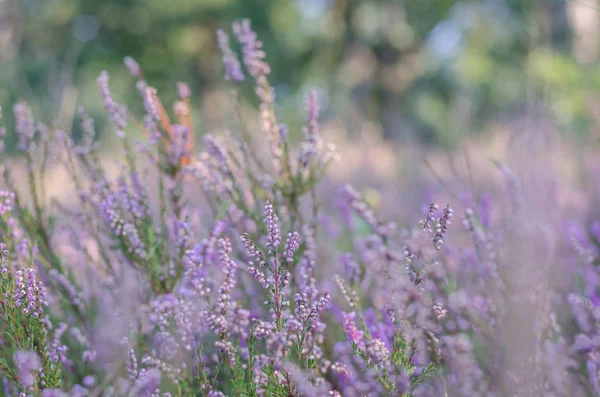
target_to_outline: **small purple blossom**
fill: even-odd
[[[17,351],[14,355],[14,359],[17,370],[17,375],[21,384],[28,388],[34,386],[38,373],[41,368],[41,362],[38,354],[31,351]]]
[[[229,37],[223,30],[219,29],[217,33],[218,44],[222,54],[223,59],[223,63],[225,67],[225,80],[230,80],[236,83],[242,82],[245,78],[241,68],[240,62],[235,54],[231,49],[229,43]]]
[[[243,19],[243,20],[235,22],[233,26],[233,31],[237,39],[242,46],[243,59],[249,73],[255,78],[257,78],[262,75],[268,75],[270,72],[270,66],[262,60],[266,57],[266,53],[262,49],[262,42],[257,39],[257,35],[251,28],[251,23],[249,19]],[[235,73],[234,76],[239,77]]]
[[[124,59],[124,63],[130,74],[135,77],[139,77],[140,75],[141,70],[139,65],[132,57],[128,56],[127,55]]]
[[[273,202],[272,200],[268,200],[265,204],[264,211],[264,221],[267,227],[267,231],[268,231],[266,247],[269,249],[269,253],[272,253],[277,250],[281,240],[281,235],[279,227],[279,221],[277,216],[274,211]]]
[[[0,193],[0,217],[3,217],[12,213],[15,198],[15,194],[10,191],[1,190]]]
[[[188,84],[184,82],[177,82],[177,87],[178,95],[183,99],[189,99],[191,95],[191,90]]]
[[[344,329],[346,333],[348,340],[358,344],[362,341],[363,337],[363,332],[357,328],[355,321],[356,315],[354,311],[349,313],[343,313],[343,317]]]
[[[99,88],[102,99],[103,99],[105,108],[108,112],[112,122],[117,130],[117,135],[120,137],[124,137],[126,127],[127,127],[128,112],[126,107],[115,101],[112,97],[109,86],[109,76],[107,71],[102,71],[97,80],[97,84]]]
[[[13,106],[13,110],[15,117],[16,124],[15,129],[17,131],[19,139],[19,149],[23,151],[28,151],[34,139],[37,130],[35,121],[33,117],[31,109],[26,102],[21,102]]]
[[[299,236],[297,232],[290,232],[292,233],[288,233],[288,234],[285,246],[285,256],[286,262],[291,263],[292,263],[294,259],[294,255],[295,251],[299,248],[298,238]]]

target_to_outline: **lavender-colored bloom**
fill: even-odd
[[[6,215],[10,215],[12,212],[15,198],[15,194],[10,191],[1,190],[0,193],[0,217],[4,217]]]
[[[135,77],[139,77],[140,75],[140,67],[138,63],[131,57],[127,55],[124,59],[124,63],[130,74]]]
[[[233,31],[237,39],[242,46],[243,60],[249,73],[255,78],[257,78],[262,75],[268,75],[270,72],[270,66],[262,60],[267,56],[262,49],[262,42],[257,39],[257,35],[251,28],[251,23],[249,19],[245,19],[240,21],[235,22],[233,26]]]
[[[161,380],[161,371],[157,368],[151,368],[143,373],[137,381],[135,387],[138,395],[143,396],[149,395],[155,391],[160,386]]]
[[[280,123],[279,126],[278,130],[279,132],[279,138],[281,142],[286,142],[288,139],[288,134],[289,136],[287,124],[283,123]]]
[[[598,343],[593,341],[590,337],[584,334],[578,334],[575,338],[573,345],[571,347],[571,351],[574,353],[589,353],[598,347]]]
[[[218,292],[218,298],[216,308],[216,313],[210,315],[208,321],[211,328],[215,333],[223,336],[228,334],[228,324],[226,316],[231,310],[232,303],[231,300],[231,294],[236,284],[236,274],[237,266],[233,260],[229,256],[232,250],[230,241],[226,238],[219,239],[219,259],[225,275],[225,279]]]
[[[82,382],[83,384],[86,388],[93,388],[96,382],[94,377],[90,375],[84,377]]]
[[[368,341],[366,345],[366,349],[367,353],[374,363],[379,364],[387,364],[389,357],[389,352],[384,342],[379,339],[375,338]]]
[[[188,84],[184,82],[177,82],[176,84],[179,97],[183,99],[188,99],[191,95],[191,90]]]
[[[438,304],[433,305],[432,310],[433,308],[434,317],[438,320],[443,320],[446,316],[448,312],[446,309],[444,309],[442,305],[438,303]]]
[[[588,358],[586,365],[588,373],[588,377],[590,382],[591,383],[594,390],[597,395],[600,395],[600,385],[598,373],[598,367],[597,363],[594,358],[590,358],[589,360]]]
[[[242,242],[244,245],[245,250],[247,254],[250,258],[260,258],[261,260],[260,266],[264,266],[266,263],[263,259],[260,251],[256,245],[249,237],[247,233],[244,233],[240,238]]]
[[[19,149],[23,151],[28,151],[37,131],[35,120],[33,118],[31,109],[26,102],[21,102],[13,106],[13,110],[15,117],[16,124],[15,129],[19,137]]]
[[[389,237],[395,228],[394,223],[385,224],[381,223],[376,217],[375,212],[365,201],[360,193],[354,189],[351,185],[345,185],[342,190],[343,195],[347,203],[356,213],[359,216],[371,227],[373,231],[383,237]]]
[[[99,143],[94,141],[96,134],[96,132],[93,119],[89,117],[85,110],[83,106],[78,107],[78,114],[81,119],[80,126],[82,134],[81,144],[75,148],[75,152],[82,155],[91,153],[94,149],[98,147]]]
[[[117,204],[116,194],[111,192],[102,200],[101,207],[102,212],[105,221],[112,230],[115,236],[119,237],[126,241],[128,248],[128,252],[140,258],[145,259],[147,256],[146,247],[142,241],[135,225],[125,221],[119,212]]]
[[[204,142],[207,149],[207,153],[211,156],[218,165],[223,176],[228,176],[230,173],[230,169],[228,157],[227,153],[225,149],[221,143],[211,134],[207,134],[204,139]]]
[[[41,281],[37,281],[34,269],[30,268],[23,270],[18,270],[15,275],[15,289],[13,296],[15,306],[21,310],[22,314],[29,316],[38,317],[43,313],[43,307],[48,305],[46,298],[46,289]]]
[[[435,234],[433,238],[433,243],[436,249],[440,249],[443,243],[443,239],[447,233],[448,227],[450,224],[450,219],[453,215],[453,210],[447,205],[437,223],[436,228]]]
[[[189,127],[179,124],[172,124],[172,137],[170,145],[168,147],[168,160],[170,165],[175,166],[181,163],[182,159],[189,157],[190,155],[187,145],[190,132]]]
[[[38,371],[42,368],[40,359],[37,353],[30,351],[17,351],[14,355],[14,360],[16,365],[17,371],[17,375],[19,379],[20,383],[26,387],[33,387],[35,383]]]
[[[68,397],[84,397],[88,396],[89,392],[89,390],[84,387],[80,385],[76,384],[77,385],[74,385],[70,392],[70,396]]]
[[[208,238],[202,240],[201,244],[198,248],[198,251],[201,256],[201,260],[206,263],[215,262],[218,258],[217,254],[218,250],[217,244],[219,238],[223,234],[227,225],[224,221],[217,220],[213,226],[213,227]]]
[[[279,227],[279,221],[277,215],[275,214],[272,200],[268,200],[265,204],[264,211],[264,221],[267,227],[267,231],[268,231],[266,247],[269,249],[269,253],[273,253],[279,245],[281,240],[281,235]]]
[[[307,125],[303,129],[304,134],[306,139],[316,151],[317,147],[316,147],[320,140],[318,119],[319,113],[319,107],[317,93],[315,90],[311,90],[308,96],[306,105],[307,119]]]
[[[270,287],[272,285],[271,284],[263,272],[257,269],[256,267],[252,266],[252,262],[250,262],[250,266],[248,268],[248,272],[256,281],[260,283],[262,287],[266,289]]]
[[[340,256],[340,260],[343,266],[345,276],[349,281],[357,283],[360,280],[361,270],[359,263],[355,259],[352,253],[345,253]]]
[[[362,341],[363,337],[363,331],[358,329],[355,322],[356,314],[354,311],[349,313],[343,313],[343,317],[344,329],[346,333],[348,340],[358,344]]]
[[[331,386],[324,380],[316,381],[318,380],[311,379],[311,373],[303,371],[296,365],[286,360],[283,365],[284,370],[288,373],[288,375],[293,381],[295,386],[302,396],[328,396],[331,390]]]
[[[423,229],[431,233],[433,230],[431,225],[434,221],[434,211],[436,211],[439,207],[437,204],[433,203],[430,204],[425,220],[420,221],[420,223]]]
[[[112,97],[109,86],[109,76],[107,71],[102,71],[97,80],[97,84],[104,103],[105,108],[108,112],[111,119],[117,130],[117,135],[123,138],[125,133],[124,131],[127,126],[127,120],[128,116],[126,107],[115,101]]]
[[[144,188],[137,172],[133,172],[130,174],[131,182],[131,189],[124,176],[120,177],[118,183],[121,202],[125,212],[132,215],[135,221],[145,218],[148,214],[148,206],[149,208],[147,193]]]
[[[492,197],[490,194],[484,193],[480,200],[480,212],[481,210],[480,216],[482,224],[486,228],[490,226],[491,217]]]
[[[230,80],[237,83],[242,82],[245,78],[245,77],[241,69],[240,63],[235,53],[231,49],[229,43],[229,37],[223,30],[219,29],[217,33],[218,44],[222,54],[224,67],[225,67],[225,80]]]
[[[298,233],[296,232],[291,232],[293,233],[288,233],[288,234],[285,246],[285,252],[284,257],[285,255],[286,262],[291,263],[293,262],[294,256],[295,251],[299,248],[298,237]]]
[[[138,365],[137,360],[134,349],[130,349],[127,354],[126,361],[127,372],[129,379],[134,380],[137,378],[138,374]]]
[[[158,99],[157,95],[157,91],[154,87],[146,86],[144,93],[144,103],[145,109],[147,113],[152,119],[156,121],[160,121],[161,117],[159,109]]]
[[[67,294],[71,302],[71,304],[79,308],[83,313],[85,306],[82,295],[76,288],[73,284],[64,274],[60,273],[55,269],[51,269],[49,273],[50,277],[59,285],[60,285]]]
[[[568,297],[568,302],[570,306],[571,312],[576,323],[579,327],[584,333],[589,333],[592,329],[592,325],[590,315],[586,303],[583,298],[575,294],[570,294]]]

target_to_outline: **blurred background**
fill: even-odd
[[[319,89],[325,119],[346,137],[367,136],[447,149],[455,148],[467,137],[518,131],[531,116],[580,143],[596,142],[600,118],[600,72],[598,61],[600,46],[600,0],[487,0],[475,1],[427,0],[131,0],[0,0],[0,104],[4,111],[3,124],[12,127],[11,105],[20,99],[29,100],[39,120],[69,124],[77,104],[84,104],[102,127],[105,118],[95,81],[102,69],[110,71],[113,94],[120,102],[143,109],[133,81],[122,64],[123,57],[130,55],[139,62],[149,83],[155,86],[166,104],[176,97],[175,81],[187,81],[192,88],[197,133],[209,130],[220,124],[214,110],[222,105],[225,83],[214,31],[219,27],[229,32],[232,20],[250,18],[263,43],[272,67],[271,83],[275,86],[281,118],[297,128],[304,121],[303,104],[308,89]],[[252,82],[248,78],[241,94],[250,104],[256,105]]]

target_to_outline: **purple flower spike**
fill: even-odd
[[[237,83],[244,81],[245,77],[241,69],[240,63],[237,57],[230,47],[229,42],[229,37],[223,30],[219,29],[217,33],[218,44],[222,54],[224,67],[225,67],[225,80],[230,80]]]

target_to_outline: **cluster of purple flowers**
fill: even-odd
[[[43,307],[48,305],[46,298],[46,289],[42,282],[37,280],[35,272],[31,267],[24,270],[17,270],[15,276],[15,290],[13,296],[15,306],[22,309],[21,310],[24,315],[29,315],[35,317],[39,317],[44,311]]]
[[[205,135],[200,153],[196,155],[189,86],[177,82],[178,99],[169,112],[135,60],[128,57],[123,62],[136,80],[145,113],[139,118],[112,97],[107,71],[97,81],[103,101],[124,152],[116,175],[104,165],[95,137],[94,123],[82,108],[79,113],[82,141],[77,145],[66,128],[37,123],[25,102],[14,106],[19,146],[27,158],[29,201],[19,197],[10,168],[3,169],[4,190],[0,190],[0,255],[2,270],[0,281],[0,371],[6,396],[182,397],[193,396],[491,396],[522,395],[577,396],[600,395],[600,274],[599,270],[600,236],[595,222],[586,234],[575,224],[568,225],[564,239],[548,218],[526,211],[528,202],[512,189],[510,199],[492,203],[467,192],[460,199],[462,231],[450,224],[455,213],[450,205],[425,207],[425,219],[401,228],[377,212],[358,188],[344,184],[330,206],[318,185],[337,153],[320,132],[318,94],[310,91],[306,105],[306,123],[299,143],[292,142],[286,125],[278,120],[265,52],[248,19],[233,24],[233,36],[242,47],[242,65],[223,30],[216,32],[227,80],[237,85],[251,76],[260,104],[257,116],[261,133],[249,134],[243,120],[234,132]],[[48,204],[43,193],[49,160],[68,172],[75,188],[73,202]],[[332,234],[324,224],[323,208],[341,207],[341,215],[328,214],[327,222],[341,225]],[[556,261],[573,266],[554,283],[549,280]],[[134,144],[124,131],[138,125],[147,138]],[[512,185],[518,174],[510,172]]]

